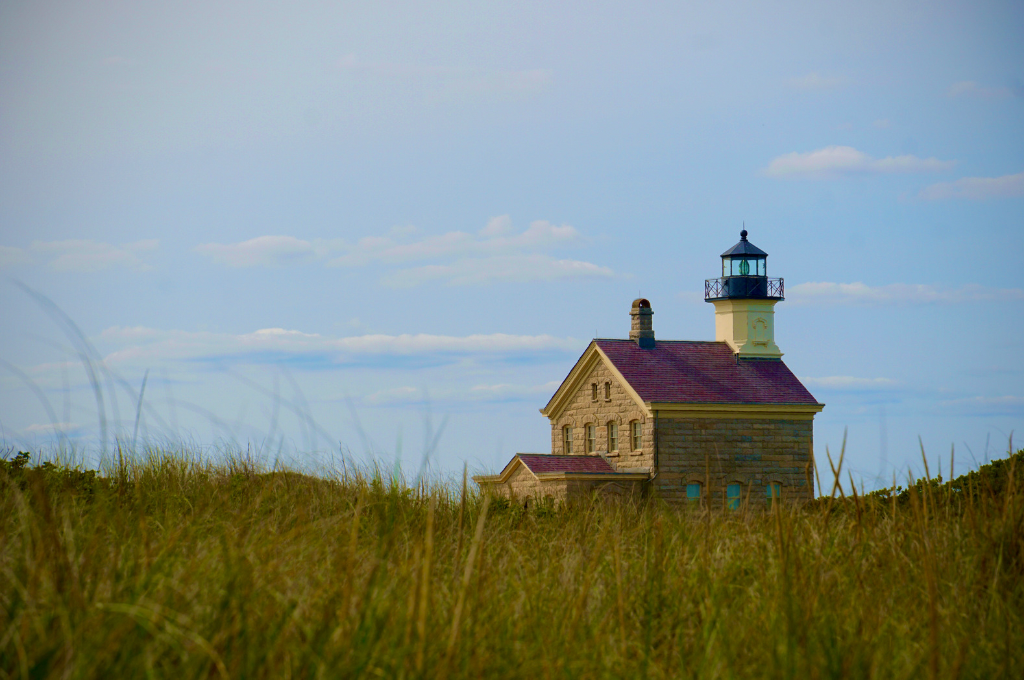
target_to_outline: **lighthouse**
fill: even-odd
[[[780,358],[782,354],[774,339],[774,305],[784,299],[784,283],[782,278],[768,278],[767,273],[767,253],[748,241],[748,232],[742,229],[739,242],[721,255],[721,276],[705,280],[705,300],[715,306],[715,340],[727,343],[737,356],[748,358]]]

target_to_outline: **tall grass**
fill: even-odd
[[[736,514],[672,508],[651,500],[635,504],[588,500],[564,506],[531,508],[483,498],[459,484],[410,487],[395,479],[349,471],[323,479],[285,471],[263,471],[243,458],[218,466],[185,455],[155,453],[142,460],[122,459],[101,475],[7,462],[0,478],[0,674],[11,677],[1017,677],[1023,676],[1023,475],[1020,455],[1007,467],[1006,484],[912,485],[900,494],[821,499],[805,507],[746,508]]]

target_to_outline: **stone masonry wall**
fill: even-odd
[[[811,463],[813,420],[730,419],[724,418],[688,418],[674,419],[658,417],[658,459],[659,475],[653,482],[652,491],[668,501],[683,501],[686,497],[686,484],[693,482],[701,483],[713,509],[725,506],[726,485],[740,483],[742,500],[750,495],[750,505],[767,506],[766,491],[768,483],[775,482],[781,484],[781,497],[786,503],[812,499],[811,481],[816,477]]]
[[[570,425],[573,429],[573,455],[599,454],[608,458],[617,469],[653,467],[654,433],[652,421],[619,383],[602,361],[599,361],[560,415],[551,422],[552,454],[563,454],[563,425]],[[635,420],[643,424],[640,450],[631,450],[630,423]],[[606,426],[611,420],[618,424],[618,447],[610,452]],[[595,452],[586,452],[586,433],[585,426],[590,423],[596,426]],[[592,400],[592,383],[598,384],[598,400]],[[610,399],[605,399],[604,386],[607,381],[611,384]]]

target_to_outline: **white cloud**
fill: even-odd
[[[82,272],[93,272],[113,267],[124,267],[136,270],[146,270],[152,268],[137,256],[142,252],[156,250],[159,242],[153,238],[119,246],[88,240],[70,240],[45,242],[39,241],[32,242],[28,250],[50,258],[48,264],[50,268],[59,271]]]
[[[32,424],[20,430],[24,434],[47,433],[55,433],[55,426],[57,431],[64,432],[76,430],[81,427],[81,424],[68,422],[63,422],[54,424],[49,423],[37,424]]]
[[[407,386],[380,390],[369,395],[363,398],[364,402],[371,405],[400,404],[407,404],[413,402],[420,402],[424,401],[424,397],[423,391],[413,387]]]
[[[1023,396],[1019,395],[1007,395],[1005,396],[976,396],[951,400],[942,401],[941,406],[966,406],[987,407],[1020,406],[1023,404]]]
[[[972,81],[963,81],[953,84],[948,91],[948,96],[953,97],[957,97],[1002,98],[1010,96],[1012,93],[1008,87],[995,87],[985,86]]]
[[[882,174],[946,171],[955,165],[955,161],[942,161],[932,157],[924,159],[909,155],[876,159],[849,146],[830,146],[815,151],[803,153],[792,152],[773,159],[762,172],[769,177],[785,178],[789,177],[828,178],[859,174]]]
[[[154,329],[143,327],[111,327],[100,333],[100,341],[118,348],[104,358],[110,365],[171,360],[182,360],[266,353],[274,353],[276,357],[323,355],[334,361],[350,360],[360,356],[410,356],[444,354],[479,355],[497,355],[555,351],[569,351],[579,348],[580,342],[570,338],[558,338],[547,335],[476,334],[465,336],[450,336],[426,334],[404,334],[398,335],[372,334],[344,337],[331,337],[278,328],[264,329],[245,334],[233,334]]]
[[[986,177],[967,177],[951,182],[946,182],[930,185],[919,192],[918,197],[925,200],[964,199],[982,200],[992,198],[1023,197],[1024,174],[1020,172],[1016,174],[990,178]]]
[[[210,243],[197,246],[194,250],[218,263],[226,264],[233,267],[266,266],[274,266],[316,257],[317,251],[313,243],[288,236],[263,236],[233,244],[222,244]]]
[[[971,284],[955,289],[947,289],[929,285],[896,283],[882,286],[870,286],[861,282],[847,283],[821,282],[810,282],[792,286],[786,290],[787,299],[798,304],[825,305],[863,305],[867,306],[921,304],[954,304],[985,301],[1023,301],[1023,289],[998,289]]]
[[[833,89],[840,86],[844,83],[844,79],[839,76],[823,74],[817,71],[813,71],[803,76],[790,79],[789,84],[795,88],[805,90],[816,90]]]
[[[583,261],[554,258],[548,255],[533,254],[464,259],[448,265],[431,265],[399,270],[383,278],[384,284],[397,288],[416,286],[431,281],[442,281],[451,285],[473,285],[498,282],[550,281],[560,279],[601,277],[605,278],[615,276],[610,268]]]
[[[25,250],[17,247],[0,246],[0,267],[31,263],[31,259],[28,255]]]
[[[264,236],[233,244],[203,244],[195,250],[216,262],[236,267],[281,265],[289,263],[319,260],[332,267],[356,267],[374,265],[408,265],[412,263],[438,261],[432,264],[395,270],[384,275],[382,281],[388,286],[405,287],[431,281],[441,281],[451,284],[478,284],[496,281],[538,281],[583,277],[613,277],[611,268],[577,260],[559,259],[547,254],[551,251],[583,246],[586,241],[573,226],[554,224],[544,220],[533,221],[523,232],[516,232],[508,214],[490,219],[478,233],[458,231],[415,238],[418,230],[411,226],[394,228],[384,235],[364,237],[355,243],[347,243],[341,239],[306,241],[286,236]]]
[[[825,377],[802,377],[800,380],[809,387],[837,390],[857,391],[872,390],[886,390],[895,388],[899,385],[895,380],[887,378],[865,378],[849,376],[829,376]]]
[[[328,262],[334,266],[356,266],[379,262],[391,264],[437,259],[448,259],[471,256],[501,255],[527,251],[542,251],[556,248],[580,246],[584,240],[578,231],[570,225],[555,225],[544,220],[533,221],[526,230],[518,234],[514,233],[509,216],[493,217],[478,234],[456,231],[426,237],[417,241],[403,242],[390,235],[385,237],[367,237],[344,249],[348,252]]]

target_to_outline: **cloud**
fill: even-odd
[[[210,243],[197,246],[195,251],[217,263],[225,264],[234,267],[247,267],[260,265],[269,267],[311,259],[318,255],[318,250],[313,243],[288,236],[263,236],[233,244],[222,244]],[[322,246],[320,253],[326,252],[327,248]]]
[[[918,284],[892,284],[881,286],[869,286],[861,282],[847,283],[821,282],[810,282],[795,285],[786,290],[787,299],[798,304],[817,305],[848,305],[871,306],[921,304],[957,304],[969,302],[996,301],[1023,301],[1023,289],[1000,289],[971,284],[955,289]]]
[[[25,250],[17,247],[0,246],[0,267],[31,263],[31,259]]]
[[[36,424],[32,424],[20,430],[24,434],[47,433],[54,433],[56,426],[56,431],[63,432],[73,431],[81,428],[81,424],[75,423],[68,422],[52,424],[50,423]]]
[[[766,176],[778,178],[800,177],[809,178],[832,178],[862,174],[885,174],[947,171],[955,165],[955,161],[942,161],[932,157],[924,159],[909,155],[876,159],[851,147],[845,146],[830,146],[815,151],[804,153],[793,152],[774,158],[763,171]]]
[[[882,390],[888,390],[896,388],[899,384],[895,380],[887,378],[865,378],[849,376],[829,376],[825,377],[803,377],[799,379],[807,386],[832,390],[853,391]]]
[[[414,387],[406,386],[380,390],[369,395],[363,398],[364,402],[371,405],[400,404],[407,404],[415,402],[423,402],[425,398],[424,392]]]
[[[949,97],[974,97],[991,99],[1008,97],[1013,93],[1009,87],[993,87],[981,85],[973,81],[960,81],[952,85],[949,89],[947,93]]]
[[[464,259],[448,265],[430,265],[399,270],[383,278],[383,283],[394,288],[412,287],[431,281],[443,281],[450,285],[474,285],[495,282],[512,282],[545,281],[576,278],[607,278],[615,275],[610,268],[583,261],[553,258],[547,255],[533,254],[526,255],[498,256],[487,258]]]
[[[817,90],[834,89],[840,86],[844,83],[844,79],[839,76],[826,75],[816,71],[813,71],[803,76],[790,79],[788,82],[794,88],[804,90]]]
[[[147,270],[152,268],[138,256],[143,252],[155,250],[159,243],[156,239],[151,239],[118,246],[89,240],[33,241],[27,249],[12,247],[0,246],[0,266],[29,263],[33,261],[32,254],[37,254],[45,258],[49,258],[48,265],[53,270],[71,272],[93,272],[114,267],[122,267],[135,270]]]
[[[275,363],[287,358],[322,357],[327,364],[357,361],[362,357],[386,356],[401,357],[439,355],[516,355],[526,353],[564,352],[578,349],[580,343],[572,338],[558,338],[547,335],[476,334],[465,336],[452,336],[425,334],[369,334],[345,337],[331,337],[278,328],[261,329],[248,334],[233,334],[156,329],[144,327],[111,327],[101,332],[99,340],[116,349],[104,358],[110,365],[177,360],[200,360],[225,357],[248,358],[255,363]]]
[[[203,244],[194,250],[218,263],[236,267],[263,266],[267,267],[303,262],[320,261],[331,267],[404,266],[382,276],[383,283],[395,287],[411,286],[430,281],[441,281],[455,285],[479,284],[497,281],[538,281],[584,277],[608,277],[614,274],[610,268],[578,260],[558,259],[547,253],[555,250],[581,247],[587,242],[573,226],[536,219],[522,232],[516,232],[509,215],[493,217],[478,233],[456,231],[416,238],[418,230],[410,226],[394,228],[382,236],[368,236],[350,244],[340,239],[307,241],[287,236],[264,236],[233,244]],[[435,261],[435,263],[409,267],[413,263]]]
[[[968,415],[979,416],[996,416],[1001,415],[1022,416],[1024,400],[1022,395],[1005,395],[1003,396],[974,396],[942,401],[939,406],[946,411],[954,412],[962,416]]]
[[[491,219],[483,229],[476,234],[460,231],[449,232],[441,235],[432,235],[416,241],[404,242],[391,235],[384,237],[367,237],[344,249],[348,252],[328,262],[333,266],[360,266],[377,262],[393,264],[436,259],[447,259],[470,256],[492,256],[528,251],[541,251],[583,245],[584,239],[576,229],[569,225],[556,225],[544,220],[533,221],[526,230],[518,234],[514,232],[508,215]]]
[[[967,177],[951,182],[946,182],[930,185],[919,192],[918,198],[925,200],[963,199],[982,200],[996,198],[1023,197],[1023,190],[1024,174],[1020,173],[991,178],[983,177]]]

